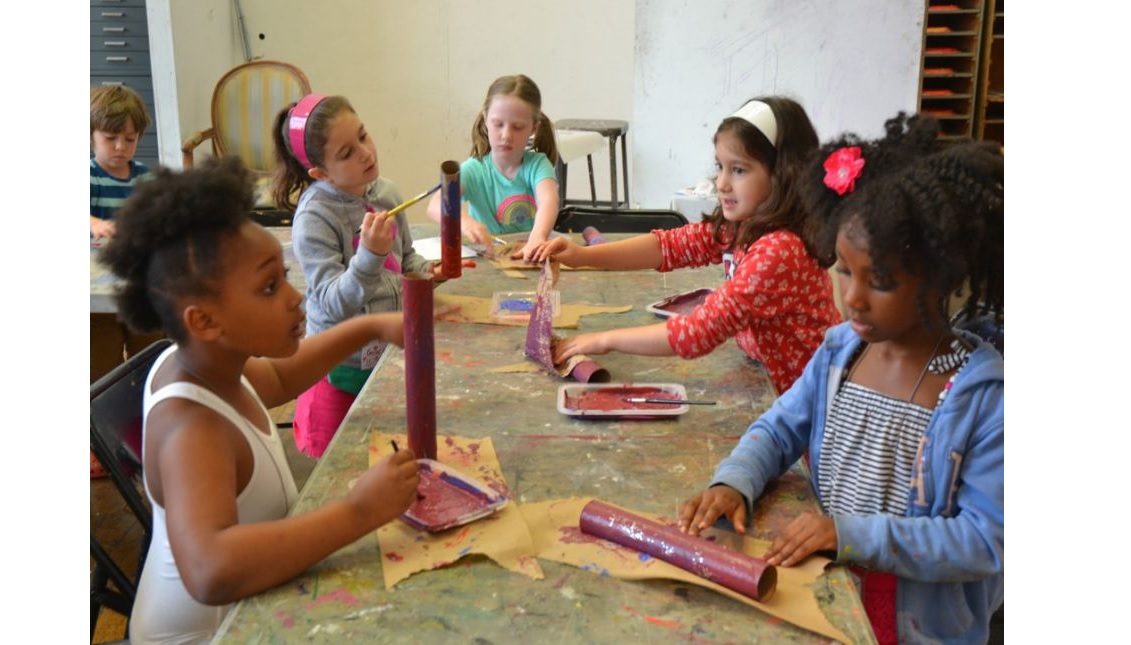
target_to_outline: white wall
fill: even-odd
[[[382,175],[395,181],[405,195],[414,194],[437,182],[441,161],[467,158],[471,125],[492,80],[504,74],[526,73],[542,90],[544,111],[553,119],[602,117],[630,120],[632,115],[633,33],[634,6],[627,1],[575,0],[566,5],[542,0],[518,4],[504,0],[423,0],[416,2],[389,0],[241,0],[254,56],[291,62],[304,70],[316,92],[343,94],[349,98],[376,140]],[[222,73],[243,60],[232,3],[225,0],[174,1],[173,29],[182,139],[206,122],[212,87]],[[570,182],[570,195],[588,195],[583,162]],[[607,185],[607,154],[596,160],[599,192]],[[410,210],[415,217],[423,217],[423,205]]]
[[[649,206],[666,207],[674,191],[713,175],[714,151],[711,140],[719,122],[756,94],[785,94],[804,105],[822,141],[846,130],[875,135],[882,133],[882,122],[900,110],[915,111],[925,3],[884,0],[842,0],[837,2],[806,0],[637,0],[635,89],[633,198]]]
[[[470,127],[490,82],[500,75],[524,72],[542,88],[544,109],[552,118],[605,118],[629,120],[631,201],[646,207],[668,207],[672,192],[710,175],[713,164],[712,134],[719,121],[756,93],[786,93],[802,101],[824,139],[845,128],[877,133],[885,117],[915,106],[922,31],[923,1],[853,0],[832,3],[801,0],[593,0],[513,2],[506,0],[241,0],[253,56],[287,61],[303,69],[317,92],[347,95],[376,139],[383,175],[395,181],[407,196],[436,183],[441,161],[466,158],[470,145]],[[244,61],[233,0],[149,0],[170,14],[175,70],[175,126],[179,131],[161,138],[162,161],[179,168],[179,141],[207,125],[212,85],[227,69]],[[571,165],[569,196],[589,195],[584,160]],[[594,156],[598,198],[608,198],[608,155],[603,151]],[[422,205],[409,212],[422,217]]]

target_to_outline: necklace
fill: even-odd
[[[936,355],[946,334],[945,326],[941,331],[932,351],[918,377],[907,401],[913,403],[915,395],[929,370],[933,373],[944,373],[931,370],[932,366],[937,368],[936,361]],[[871,347],[871,343],[867,343],[859,357],[853,364],[845,378],[845,381],[849,381],[857,368],[863,361]]]

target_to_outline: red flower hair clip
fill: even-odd
[[[841,196],[854,190],[855,186],[855,181],[861,174],[865,161],[861,156],[861,148],[853,146],[839,149],[830,154],[823,164],[826,174],[824,178],[824,184]]]

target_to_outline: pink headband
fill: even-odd
[[[325,99],[327,95],[315,94],[309,94],[300,99],[291,112],[288,122],[288,136],[291,149],[295,157],[303,167],[309,170],[314,167],[307,154],[305,141],[306,125],[308,118],[321,101]]]

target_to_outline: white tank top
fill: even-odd
[[[138,645],[148,643],[196,643],[210,640],[230,606],[207,606],[194,600],[185,589],[169,544],[164,508],[155,502],[145,478],[145,489],[153,511],[152,538],[132,612],[129,630],[130,641]],[[241,377],[242,383],[256,400],[270,424],[270,435],[265,435],[231,406],[209,390],[191,383],[176,381],[151,394],[153,376],[177,346],[173,345],[157,359],[146,380],[143,410],[143,461],[146,444],[146,421],[153,406],[168,398],[183,398],[199,403],[223,416],[243,433],[253,454],[252,477],[236,498],[240,524],[284,518],[297,499],[297,489],[276,427],[259,397],[246,379]]]

